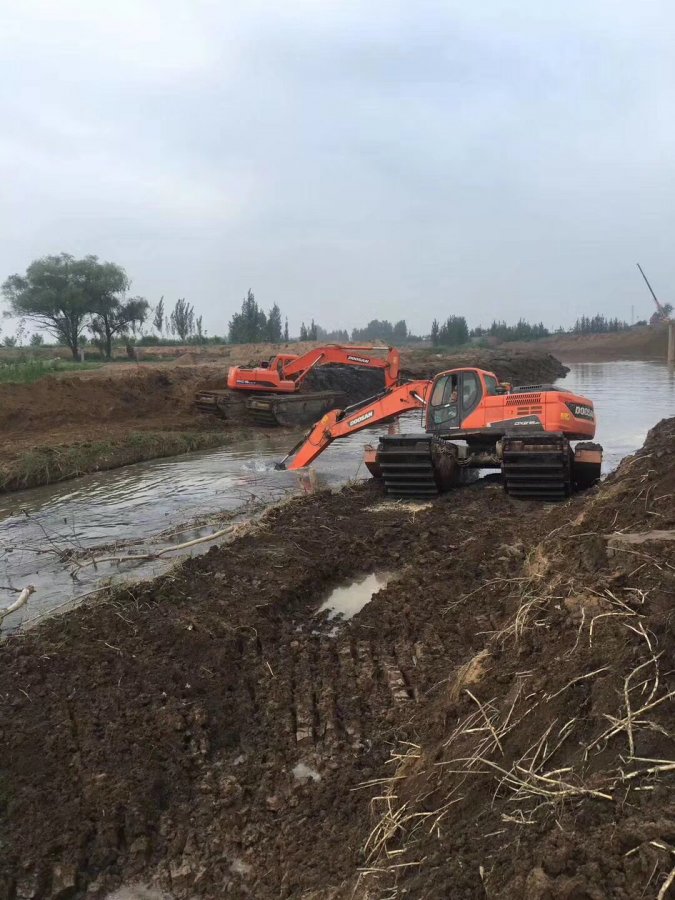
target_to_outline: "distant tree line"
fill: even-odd
[[[500,321],[494,320],[488,328],[476,327],[471,332],[471,337],[483,337],[487,336],[494,337],[506,342],[510,341],[533,340],[540,338],[550,336],[550,331],[541,323],[532,324],[522,318],[514,325],[509,325],[504,321]]]
[[[469,339],[469,331],[465,316],[450,315],[443,323],[439,324],[438,320],[434,319],[432,323],[431,332],[431,341],[433,346],[442,346],[446,347],[459,346],[467,343]]]
[[[626,322],[622,321],[617,318],[608,319],[603,315],[597,314],[592,317],[583,316],[577,319],[572,329],[573,333],[580,334],[597,334],[615,332],[626,330],[629,326]]]
[[[237,344],[242,343],[294,341],[322,341],[336,343],[380,341],[391,344],[404,343],[414,337],[408,333],[407,322],[401,320],[393,324],[387,320],[372,320],[363,328],[355,328],[350,332],[346,329],[327,330],[312,319],[309,324],[302,322],[297,337],[290,337],[287,318],[283,318],[284,325],[282,329],[282,314],[278,305],[274,304],[267,313],[259,306],[251,289],[242,302],[240,311],[234,314],[229,322],[228,335],[229,342]]]
[[[248,290],[239,310],[230,318],[227,338],[207,337],[202,315],[197,315],[192,303],[180,297],[171,308],[166,307],[163,295],[153,309],[143,296],[127,296],[131,283],[124,269],[115,263],[103,262],[91,255],[81,259],[63,253],[34,260],[23,275],[15,274],[6,279],[0,288],[9,306],[9,314],[19,318],[16,336],[5,336],[3,342],[7,347],[22,346],[27,335],[26,321],[33,323],[70,349],[76,359],[81,347],[90,341],[109,359],[116,342],[151,344],[206,343],[276,343],[298,341],[319,341],[335,343],[370,343],[375,341],[397,345],[429,339],[411,334],[405,320],[395,321],[372,319],[365,327],[327,330],[312,318],[309,324],[302,322],[298,336],[290,336],[288,320],[276,302],[266,311],[259,305],[252,290]],[[495,319],[488,327],[478,326],[470,330],[465,317],[452,314],[443,321],[434,318],[429,337],[433,346],[452,347],[492,339],[503,341],[527,341],[549,336],[550,332],[542,322],[531,323],[522,318],[514,325]],[[598,315],[579,317],[570,331],[579,334],[618,332],[630,327],[623,320]],[[30,336],[30,345],[37,348],[45,342],[41,333]],[[150,325],[156,333],[145,333],[145,325]]]
[[[376,319],[369,322],[364,328],[360,329],[356,328],[352,330],[352,342],[362,341],[369,342],[375,340],[381,340],[391,344],[404,343],[408,340],[408,328],[405,320],[400,320],[393,324],[387,320],[378,320]]]

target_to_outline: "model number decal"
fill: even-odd
[[[371,410],[371,411],[360,416],[348,422],[349,427],[354,427],[359,424],[373,417],[375,411]]]
[[[369,364],[371,359],[354,356],[346,356],[349,361],[361,363],[365,364]]]

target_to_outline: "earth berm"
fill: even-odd
[[[654,427],[644,447],[590,494],[553,506],[512,501],[489,479],[422,505],[386,502],[375,482],[294,500],[268,511],[259,526],[158,579],[48,621],[34,631],[8,639],[0,650],[0,899],[102,897],[122,884],[150,884],[176,898],[518,898],[529,900],[590,900],[669,896],[675,857],[673,626],[675,506],[675,418]],[[379,569],[396,575],[352,620],[338,623],[315,611],[330,588]]]

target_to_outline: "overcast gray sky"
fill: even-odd
[[[664,0],[563,0],[458,0],[454,2],[268,0],[0,0],[1,110],[0,278],[24,269],[34,257],[52,253],[92,254],[123,264],[133,281],[133,292],[172,303],[183,295],[203,314],[209,333],[222,333],[249,286],[265,308],[278,301],[294,330],[313,316],[327,328],[363,324],[372,318],[406,318],[411,329],[428,332],[432,318],[464,313],[472,326],[498,317],[570,324],[583,312],[647,317],[653,307],[634,265],[639,259],[664,301],[675,295],[675,5]]]

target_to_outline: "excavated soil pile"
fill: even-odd
[[[116,467],[145,459],[216,446],[226,440],[222,421],[214,417],[197,415],[192,405],[194,392],[206,383],[218,387],[226,385],[222,369],[210,369],[204,366],[192,369],[126,368],[109,376],[105,371],[46,377],[30,385],[0,384],[0,490],[12,490],[50,483],[94,471]]]
[[[675,529],[675,419],[653,430],[643,451],[627,461],[595,494],[556,507],[510,501],[499,485],[483,481],[422,506],[385,502],[376,483],[292,501],[267,513],[259,526],[152,583],[130,589],[101,604],[73,611],[1,646],[0,655],[0,899],[102,896],[122,883],[152,882],[176,897],[336,898],[359,897],[547,898],[656,897],[674,863],[675,811],[670,788],[675,756],[672,737],[672,536]],[[397,575],[351,621],[339,623],[316,611],[331,587],[378,569]]]
[[[566,374],[570,369],[549,353],[531,349],[517,350],[499,348],[494,350],[478,348],[455,353],[435,352],[428,350],[407,350],[402,353],[402,367],[415,378],[429,378],[442,370],[466,366],[479,367],[495,373],[499,379],[517,385],[552,383]]]
[[[341,390],[346,394],[347,401],[350,405],[364,400],[384,390],[385,383],[382,371],[365,369],[339,365],[332,365],[315,369],[309,374],[305,383],[306,390],[313,391]]]

